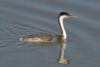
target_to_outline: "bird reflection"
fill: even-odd
[[[31,45],[29,46],[37,47],[42,47],[40,48],[45,47],[47,47],[50,46],[48,47],[59,44],[60,46],[60,51],[58,56],[57,63],[62,64],[70,64],[70,60],[66,58],[65,57],[64,53],[68,42],[66,44],[66,40],[63,41],[58,43],[26,43]],[[26,44],[22,45],[25,46],[25,45]],[[28,46],[30,45],[26,45]]]
[[[64,52],[66,48],[67,44],[66,45],[66,40],[65,40],[59,44],[61,44],[61,47],[59,55],[57,62],[57,63],[64,64],[70,64],[70,60],[65,58]]]

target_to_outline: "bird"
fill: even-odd
[[[66,12],[60,12],[58,16],[58,22],[60,30],[60,34],[58,35],[57,35],[50,33],[40,33],[31,35],[27,35],[19,38],[19,41],[24,42],[30,42],[28,43],[35,42],[59,42],[63,41],[67,39],[67,34],[64,27],[64,19],[67,18],[67,19],[70,18],[75,18],[78,16],[72,16],[70,13]]]

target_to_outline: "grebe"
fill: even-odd
[[[48,33],[42,33],[31,35],[25,36],[20,38],[19,41],[24,42],[59,42],[67,39],[67,35],[65,30],[63,22],[64,18],[76,18],[78,16],[73,16],[71,15],[67,12],[60,12],[59,16],[58,17],[59,26],[60,26],[61,35],[56,35]]]

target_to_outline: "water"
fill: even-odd
[[[100,65],[100,48],[99,50],[100,44],[100,20],[100,6],[99,8],[100,1],[98,0],[83,0],[85,1],[79,0],[66,0],[68,1],[62,0],[18,0],[0,0],[0,66],[3,67],[47,67],[67,67],[65,66],[72,67],[99,67]],[[59,55],[60,49],[61,49],[59,44],[57,44],[50,46],[37,46],[35,47],[29,44],[23,43],[19,43],[18,40],[21,37],[26,35],[33,34],[39,32],[51,32],[57,34],[59,34],[59,29],[57,21],[57,17],[59,13],[59,12],[64,11],[70,12],[73,15],[79,16],[80,17],[76,19],[72,19],[66,20],[64,22],[65,28],[67,32],[69,41],[65,51],[65,57],[71,60],[71,64],[66,65],[58,64],[57,61]]]

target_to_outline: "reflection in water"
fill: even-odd
[[[22,46],[26,46],[39,47],[47,47],[52,46],[58,44],[55,42],[18,42],[21,43]],[[28,45],[27,46],[27,44],[28,44]]]
[[[66,40],[62,42],[61,43],[61,48],[58,59],[57,63],[64,64],[69,64],[70,62],[70,60],[69,59],[65,59],[64,52],[64,51],[66,48]]]
[[[31,44],[30,45],[26,45],[27,46],[40,47],[46,47],[55,45],[60,44],[61,48],[59,54],[57,61],[57,63],[62,64],[70,64],[70,60],[65,58],[64,53],[64,52],[66,48],[66,44],[67,46],[66,41],[65,39],[64,41],[57,43],[58,42],[53,43],[49,42],[45,43],[47,42],[42,43],[44,42],[40,43],[42,42],[38,43],[40,42],[35,43],[33,42],[34,43],[24,42],[24,46],[23,44],[24,47],[26,43],[27,44]]]

